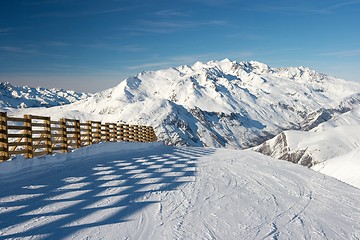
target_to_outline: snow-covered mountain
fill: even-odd
[[[63,107],[61,106],[48,109],[31,109],[11,110],[12,114],[20,115],[29,112],[56,117],[72,117],[108,121],[124,121],[130,123],[151,125],[155,127],[158,138],[167,144],[176,145],[206,146],[236,148],[245,148],[257,145],[283,131],[289,129],[310,129],[338,114],[349,111],[360,103],[360,84],[339,79],[318,73],[308,68],[303,67],[281,68],[272,68],[262,63],[254,61],[246,62],[238,62],[225,59],[221,61],[197,62],[191,66],[184,66],[156,71],[142,72],[121,82],[118,86],[95,94],[87,99]]]
[[[282,132],[273,138],[254,148],[253,149],[264,154],[280,159],[289,161],[310,167],[317,164],[325,161],[351,152],[360,148],[360,107],[343,114],[341,114],[321,124],[309,131],[304,131],[290,130]]]
[[[309,132],[305,131],[291,130],[285,131],[273,138],[254,148],[257,151],[272,157],[296,163],[310,167],[316,164],[331,158],[346,154],[360,147],[360,125],[354,126],[341,126],[323,131],[316,132],[310,131]]]
[[[74,91],[69,90],[57,89],[48,89],[40,87],[35,88],[26,86],[21,87],[19,86],[14,86],[7,82],[0,82],[0,109],[9,108],[18,108],[41,107],[49,107],[67,104],[83,99],[87,97],[91,96],[91,94],[83,93],[78,93]]]

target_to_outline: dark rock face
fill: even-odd
[[[266,155],[283,160],[302,165],[309,167],[313,166],[314,165],[312,156],[307,152],[307,149],[301,149],[291,150],[288,146],[287,137],[286,139],[286,134],[283,132],[277,136],[275,140],[272,144],[272,146],[271,147],[269,142],[265,142],[259,146],[253,149],[265,155]]]

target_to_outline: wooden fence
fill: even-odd
[[[119,141],[130,142],[153,142],[157,140],[154,130],[151,126],[145,126],[110,123],[104,123],[93,121],[87,121],[82,123],[78,120],[61,118],[59,121],[53,121],[48,117],[29,115],[24,115],[23,118],[7,116],[6,112],[0,112],[0,162],[6,161],[12,156],[21,154],[28,158],[42,155],[51,154],[55,152],[68,152],[69,150],[89,145],[103,141],[108,142],[115,142]]]

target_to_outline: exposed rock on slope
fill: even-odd
[[[309,131],[308,132],[291,130],[283,132],[253,149],[257,151],[269,156],[280,159],[289,161],[310,167],[329,159],[343,155],[360,148],[360,107],[349,112],[342,114],[323,123]]]

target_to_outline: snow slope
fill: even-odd
[[[285,131],[273,138],[265,142],[259,146],[253,148],[254,150],[275,158],[281,159],[307,166],[326,174],[332,176],[352,185],[360,187],[359,163],[360,155],[356,154],[360,151],[360,107],[347,112],[339,115],[321,124],[309,131],[299,131],[291,130]]]
[[[312,167],[312,169],[333,177],[359,188],[360,190],[360,148],[352,151],[346,154],[341,155],[331,159],[329,159],[316,165]]]
[[[312,129],[313,132],[326,131],[333,128],[341,126],[345,126],[360,125],[360,107],[356,107],[356,108],[352,110],[334,117],[323,123],[317,126],[316,128]]]
[[[339,79],[318,73],[306,67],[288,68],[272,68],[262,63],[254,61],[246,62],[238,62],[225,59],[221,61],[212,61],[205,63],[197,62],[191,66],[186,65],[168,69],[140,73],[123,81],[117,86],[94,95],[88,99],[71,104],[65,107],[56,107],[48,109],[27,109],[9,110],[10,114],[21,115],[25,113],[32,113],[50,115],[56,117],[74,117],[82,119],[91,119],[112,122],[121,121],[154,126],[159,139],[170,145],[206,146],[234,148],[245,148],[257,145],[286,129],[309,129],[330,118],[340,113],[348,111],[360,104],[360,84]]]
[[[169,147],[156,144],[139,144],[107,143],[83,148],[68,154],[61,154],[34,159],[23,168],[24,159],[16,159],[0,166],[6,168],[0,171],[0,238],[39,239],[84,239],[88,238],[97,239],[360,239],[360,190],[335,179],[301,166],[273,159],[251,151],[204,148]],[[130,145],[134,150],[126,150]]]
[[[15,108],[43,107],[49,107],[67,104],[89,97],[91,94],[82,93],[78,93],[74,91],[59,89],[48,89],[40,87],[34,88],[26,86],[21,87],[19,86],[14,86],[7,82],[0,82],[0,109]]]
[[[348,153],[356,149],[360,148],[360,125],[351,125],[347,126],[343,126],[333,127],[323,131],[301,131],[291,130],[285,131],[273,138],[254,148],[253,149],[266,155],[276,158],[311,167],[316,164],[337,156]]]

